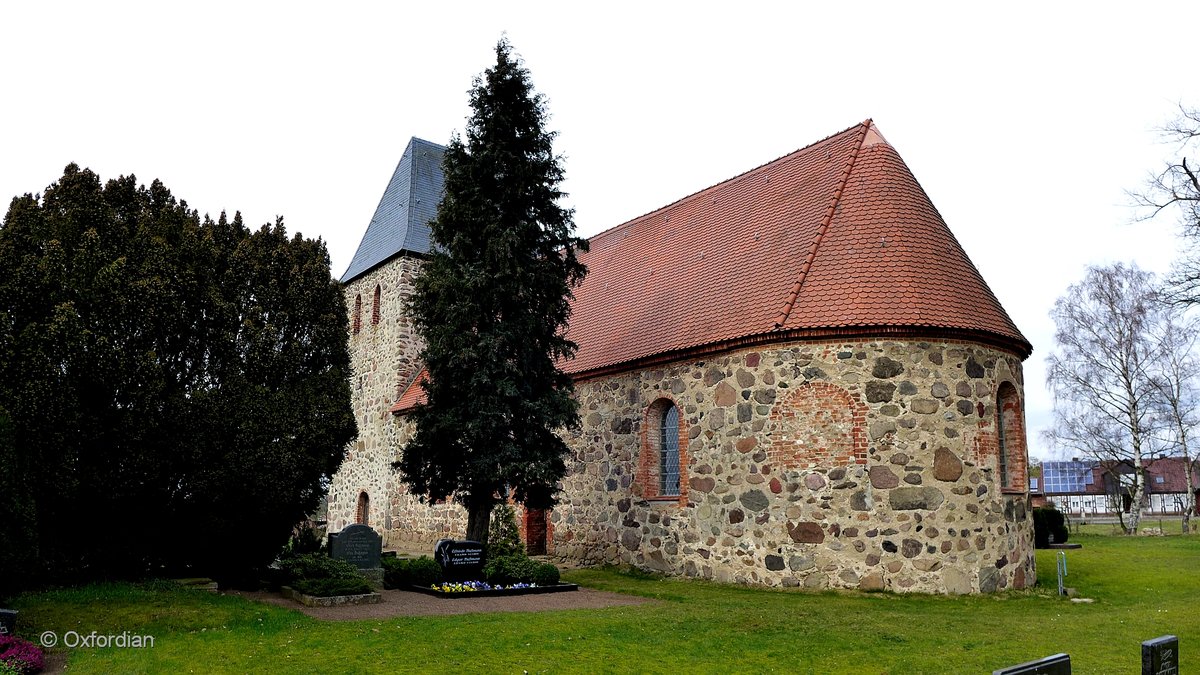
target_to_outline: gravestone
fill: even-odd
[[[1142,642],[1142,675],[1178,675],[1179,667],[1178,638],[1172,634],[1154,639]]]
[[[0,609],[0,635],[15,635],[16,621],[18,612],[16,610]]]
[[[1071,669],[1070,656],[1064,653],[1060,653],[1052,656],[1009,667],[994,670],[992,675],[1071,675]]]
[[[374,587],[381,588],[383,583],[383,570],[381,565],[382,537],[367,525],[353,524],[330,536],[330,551],[331,557],[345,561],[357,567]]]
[[[481,580],[483,575],[484,557],[484,546],[477,541],[441,539],[435,545],[435,559],[441,567],[444,579],[450,581],[460,581]]]

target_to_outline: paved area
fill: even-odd
[[[642,605],[656,601],[640,597],[581,588],[575,591],[518,596],[512,596],[446,599],[415,592],[395,590],[383,590],[383,602],[378,604],[331,607],[307,607],[274,593],[234,591],[236,595],[257,601],[297,610],[320,620],[335,621],[374,619],[385,619],[402,616],[420,616],[504,612],[532,612]]]

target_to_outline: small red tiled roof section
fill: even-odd
[[[577,376],[662,355],[775,333],[818,331],[825,335],[894,329],[937,329],[983,335],[1025,357],[1032,349],[988,287],[899,155],[870,120],[593,237],[583,259],[590,272],[575,293],[569,336],[580,348],[565,370]]]
[[[410,411],[418,405],[423,404],[427,402],[426,395],[423,384],[428,378],[428,371],[422,368],[418,374],[403,392],[395,404],[390,408],[390,412],[397,414],[405,413]]]

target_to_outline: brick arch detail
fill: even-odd
[[[772,408],[769,419],[771,434],[768,456],[771,465],[786,469],[845,466],[867,464],[867,447],[866,426],[867,406],[858,397],[841,387],[827,382],[805,382],[781,397]]]
[[[1028,487],[1028,472],[1027,443],[1022,402],[1019,391],[1014,384],[1008,381],[1003,381],[998,384],[996,396],[997,434],[995,458],[997,469],[997,477],[1003,492],[1026,492]],[[999,473],[1001,427],[1003,427],[1004,451],[1007,466],[1006,475],[1002,476]]]
[[[363,490],[359,492],[356,500],[355,523],[358,524],[369,525],[370,513],[370,498],[367,491]]]
[[[639,449],[634,483],[642,498],[659,501],[677,501],[680,506],[686,506],[689,488],[688,477],[688,440],[686,422],[682,407],[669,396],[662,396],[649,405],[644,414],[639,436]],[[659,436],[665,409],[668,404],[673,405],[680,410],[677,433],[679,433],[680,495],[660,495],[659,490],[659,463],[661,450]]]

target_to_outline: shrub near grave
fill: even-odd
[[[1067,542],[1069,535],[1069,531],[1066,525],[1064,515],[1054,507],[1047,506],[1033,509],[1035,536],[1035,547],[1041,549],[1048,548],[1050,544],[1062,544]]]
[[[395,558],[389,557],[382,560],[384,571],[384,583],[386,589],[399,589],[414,586],[429,587],[442,581],[442,571],[438,563],[428,556],[422,556],[414,559]]]
[[[280,564],[285,583],[301,593],[319,597],[325,597],[341,595],[356,595],[370,593],[371,589],[367,581],[354,566],[344,561],[331,558],[321,553],[309,553],[286,558]]]
[[[505,586],[517,584],[532,584],[538,586],[552,586],[559,583],[560,576],[557,567],[549,563],[539,563],[528,556],[521,540],[514,509],[505,503],[495,509],[490,527],[487,562],[483,570],[487,582],[495,586]]]

